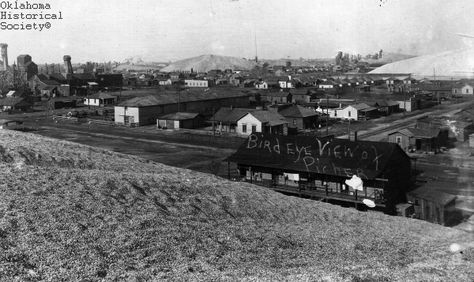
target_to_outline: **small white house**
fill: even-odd
[[[164,80],[159,80],[158,83],[161,87],[162,86],[172,85],[172,81],[171,79],[168,79]]]
[[[251,113],[248,113],[237,121],[237,125],[236,132],[242,135],[249,135],[253,132],[259,132],[275,134],[285,135],[287,134],[288,122],[283,116],[275,112],[263,110],[261,111],[255,111]]]
[[[466,83],[459,87],[454,87],[452,91],[452,94],[457,95],[472,95],[474,94],[473,89],[474,91],[474,87],[471,85]]]
[[[90,106],[105,106],[114,105],[116,101],[116,97],[108,94],[106,93],[101,92],[84,98],[84,104]]]
[[[357,120],[365,118],[370,117],[372,113],[377,111],[377,109],[368,105],[364,103],[357,103],[359,104],[350,105],[337,111],[337,118],[341,119],[352,120]]]
[[[279,79],[278,81],[280,88],[287,89],[289,89],[294,88],[294,84],[292,78],[291,80],[291,76],[287,76],[289,77],[286,79]]]
[[[268,83],[264,81],[259,81],[255,83],[255,88],[258,89],[268,89]]]

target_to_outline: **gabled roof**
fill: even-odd
[[[308,136],[282,136],[258,133],[252,133],[233,155],[227,158],[228,161],[244,165],[257,166],[278,169],[289,172],[309,172],[350,178],[350,174],[358,174],[363,180],[381,177],[393,169],[394,163],[398,166],[405,166],[405,171],[410,169],[410,160],[406,153],[396,144],[387,142],[359,141],[351,141],[344,139],[317,138]],[[265,147],[259,144],[267,144]]]
[[[295,117],[302,118],[320,115],[316,112],[307,108],[303,107],[299,105],[293,105],[291,106],[283,109],[278,112],[281,115],[285,117]]]
[[[199,116],[199,113],[181,112],[175,112],[177,113],[172,113],[161,116],[159,119],[170,120],[187,120],[197,118],[195,117]]]
[[[364,103],[357,103],[359,104],[348,105],[351,106],[357,110],[362,110],[366,109],[371,108],[370,106]]]
[[[386,100],[379,100],[374,103],[374,106],[384,107],[399,106],[398,102],[394,101]]]
[[[179,102],[183,103],[187,102],[200,101],[206,101],[224,99],[242,97],[249,97],[250,95],[246,93],[241,92],[229,91],[214,91],[210,90],[208,91],[183,91],[180,93],[163,93],[141,97],[136,97],[129,100],[123,102],[119,104],[119,106],[136,107],[142,107],[163,105],[174,104]]]
[[[400,133],[409,137],[420,138],[428,138],[428,139],[432,138],[436,138],[439,134],[441,129],[437,128],[428,129],[412,128],[405,128],[398,131],[388,134],[390,135],[398,133],[396,132]]]
[[[414,190],[407,193],[407,194],[412,196],[416,198],[423,199],[443,205],[443,206],[448,204],[453,201],[456,200],[457,197],[454,195],[438,191],[435,190],[428,187],[421,187],[419,188]]]
[[[263,124],[267,124],[271,126],[279,125],[283,124],[287,124],[288,122],[283,116],[277,113],[271,111],[263,110],[257,110],[249,113],[247,113],[253,116]]]
[[[116,97],[104,92],[98,92],[98,93],[85,97],[88,99],[116,99]]]
[[[222,107],[215,113],[211,120],[213,121],[227,123],[232,123],[236,124],[238,120],[247,114],[247,113],[256,111],[256,109],[238,108],[232,108]]]
[[[5,97],[7,98],[0,99],[0,106],[14,106],[27,105],[31,105],[31,103],[27,102],[24,98],[18,97]]]

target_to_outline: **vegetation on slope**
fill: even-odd
[[[319,202],[284,196],[254,185],[226,181],[217,177],[149,162],[136,158],[72,143],[15,132],[0,132],[0,260],[0,278],[8,280],[109,280],[192,279],[304,279],[357,281],[368,280],[449,280],[466,281],[473,277],[474,251],[465,244],[471,237],[462,232],[419,221],[387,216],[379,213],[364,213]],[[463,246],[463,254],[449,252],[449,247],[454,241]]]

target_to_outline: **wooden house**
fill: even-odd
[[[422,187],[407,193],[407,201],[413,205],[415,212],[414,217],[423,220],[443,225],[449,225],[454,220],[456,220],[455,215],[455,210],[456,196],[454,195],[445,193],[430,189],[427,187]]]
[[[439,152],[440,146],[440,129],[432,128],[428,129],[412,128],[405,128],[388,134],[388,141],[392,143],[398,144],[403,150],[407,151],[419,151],[436,153]]]
[[[237,125],[236,132],[241,135],[249,135],[255,132],[259,132],[282,135],[287,135],[288,131],[288,122],[284,117],[277,113],[271,111],[263,110],[257,110],[248,113],[242,117],[237,121]]]
[[[181,129],[179,128],[188,129],[200,128],[203,124],[203,120],[202,116],[198,113],[178,112],[174,113],[167,114],[162,116],[157,119],[157,127],[163,129]]]

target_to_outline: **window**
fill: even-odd
[[[245,133],[247,132],[247,125],[246,124],[242,124],[242,132]]]
[[[257,131],[256,126],[257,125],[252,125],[252,132],[256,132]]]
[[[466,94],[469,94],[469,90],[470,89],[466,88]]]
[[[396,136],[396,142],[397,144],[401,144],[402,140],[402,137],[400,136]]]
[[[348,111],[348,117],[351,117],[351,111]]]

